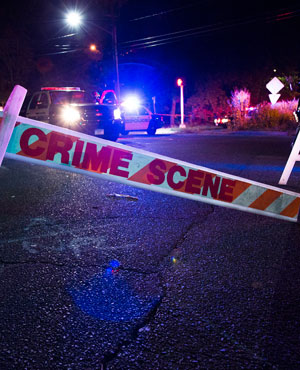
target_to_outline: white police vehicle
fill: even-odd
[[[129,132],[146,131],[150,135],[155,135],[157,129],[163,127],[163,120],[161,116],[153,113],[145,106],[141,105],[136,102],[129,101],[129,103],[127,99],[121,106],[122,112],[122,116],[124,119],[124,128],[122,134],[126,136]]]
[[[89,94],[77,87],[44,87],[39,91],[34,93],[29,101],[22,109],[22,113],[27,117],[37,120],[83,132],[91,135],[102,136],[109,140],[116,140],[124,129],[124,123],[121,117],[121,111],[117,104],[117,99],[113,90],[105,90],[100,94]]]

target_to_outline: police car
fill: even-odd
[[[122,133],[123,135],[127,135],[129,132],[146,131],[150,135],[155,135],[157,129],[163,127],[163,120],[161,116],[153,113],[146,107],[142,105],[139,105],[132,107],[126,104],[121,105],[122,109],[122,116],[124,119],[124,129]]]
[[[77,87],[44,87],[39,91],[34,93],[29,101],[22,109],[22,113],[27,117],[37,120],[83,132],[91,135],[102,136],[107,139],[115,141],[124,129],[124,124],[121,115],[121,111],[117,104],[117,99],[113,90],[106,90],[99,94],[89,94]]]

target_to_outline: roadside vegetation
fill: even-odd
[[[283,131],[295,130],[297,125],[293,113],[296,109],[298,100],[294,99],[290,101],[283,101],[279,102],[272,106],[271,103],[267,103],[265,102],[257,106],[251,115],[234,121],[230,128],[240,130],[246,129],[259,130],[264,129]]]
[[[232,130],[274,130],[285,131],[296,130],[297,124],[293,113],[296,109],[300,94],[298,91],[299,79],[297,75],[292,84],[290,78],[279,78],[285,85],[278,103],[272,104],[265,99],[261,103],[253,104],[250,89],[244,88],[234,88],[229,94],[219,83],[208,84],[197,91],[197,93],[187,100],[187,112],[189,116],[187,124],[190,127],[196,127],[209,124],[213,126],[215,117],[222,118],[228,118],[229,120],[227,127]],[[268,98],[266,87],[265,90],[263,98]],[[257,102],[257,90],[253,100]]]

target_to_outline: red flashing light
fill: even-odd
[[[183,80],[179,78],[178,80],[177,78],[177,84],[179,87],[183,85]]]
[[[114,90],[104,90],[101,95],[100,102],[100,104],[103,104],[104,99],[107,93],[113,93],[116,104],[117,102],[118,104],[118,100]]]
[[[81,91],[80,87],[42,87],[41,90],[46,91]]]

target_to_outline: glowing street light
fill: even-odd
[[[182,79],[178,78],[180,79],[177,79],[177,84],[179,87],[183,85],[183,83]]]
[[[95,44],[91,44],[89,47],[90,51],[94,52],[97,51],[97,46]]]
[[[186,125],[184,123],[184,103],[183,86],[183,80],[180,78],[177,79],[177,84],[180,88],[180,102],[181,118],[181,122],[179,127],[182,128],[186,128]]]
[[[82,22],[82,18],[80,13],[76,11],[71,11],[67,14],[66,19],[66,21],[69,26],[73,28],[76,28],[80,26]]]

